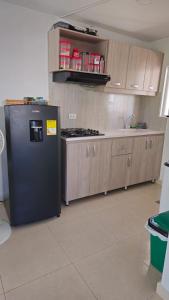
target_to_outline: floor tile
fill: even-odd
[[[144,228],[144,222],[142,222],[142,219],[136,217],[135,214],[126,208],[125,209],[125,204],[119,204],[117,205],[112,207],[108,209],[105,209],[101,211],[94,215],[93,216],[98,223],[103,227],[105,231],[111,233],[115,239],[121,239],[126,238],[133,234],[134,233],[138,233],[138,230]]]
[[[65,221],[64,223],[59,223],[59,220],[50,223],[49,228],[59,242],[59,243],[64,249],[67,255],[70,257],[71,261],[75,261],[76,260],[93,254],[105,248],[111,246],[114,241],[113,235],[105,230],[101,224],[99,224],[99,220],[97,219],[95,214],[83,217],[78,218],[78,217],[73,220],[69,221]]]
[[[156,284],[159,279],[159,273],[155,269],[151,269],[145,264],[143,259],[136,254],[135,256],[133,252],[130,258],[128,251],[125,247],[125,242],[124,245],[124,253],[120,253],[117,245],[97,254],[94,255],[87,258],[82,261],[75,263],[79,271],[95,294],[99,299],[104,300],[110,300],[114,299],[119,300],[124,299],[129,300],[133,299],[142,300],[147,299],[147,297],[152,295],[153,292],[155,292]]]
[[[99,195],[74,201],[67,207],[63,206],[61,217],[52,219],[39,223],[14,229],[11,238],[0,247],[0,272],[8,300],[32,300],[45,299],[53,300],[68,299],[73,300],[94,299],[93,294],[97,295],[97,300],[161,300],[156,293],[156,284],[160,279],[160,274],[153,267],[149,267],[149,235],[145,229],[145,223],[149,217],[158,212],[159,206],[156,201],[160,199],[160,184],[147,183],[131,187],[126,191],[122,189],[115,191],[109,192],[107,196]],[[5,210],[0,202],[0,217],[5,217]],[[0,284],[0,300],[4,300],[2,289]],[[71,264],[71,260],[78,270],[78,272]]]
[[[74,237],[70,237],[66,239],[61,241],[60,243],[64,249],[67,255],[70,257],[71,261],[76,261],[77,259],[81,259],[85,257],[93,254],[106,248],[110,246],[114,243],[114,239],[112,235],[111,234],[106,232],[105,230],[98,226],[98,228],[96,229],[91,228],[90,231],[85,231],[81,234],[77,235]]]
[[[54,273],[44,277],[29,284],[27,284],[10,292],[6,294],[6,300],[40,300],[69,300],[94,300],[95,298],[91,292],[88,288],[84,283],[79,275],[73,266],[68,266]]]
[[[6,211],[4,207],[4,205],[1,201],[0,204],[0,219],[7,220],[8,222],[8,219]]]
[[[0,300],[6,300],[4,295],[2,293],[0,296]]]
[[[5,291],[7,291],[43,275],[56,269],[64,266],[69,263],[67,258],[60,247],[55,240],[53,236],[45,225],[34,225],[30,226],[25,226],[20,228],[14,229],[11,238],[7,242],[0,246],[0,273]]]

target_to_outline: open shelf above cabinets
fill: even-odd
[[[79,52],[96,53],[100,54],[104,59],[104,63],[106,66],[106,61],[108,49],[108,40],[106,39],[99,38],[98,36],[94,36],[62,28],[56,28],[48,33],[49,54],[48,60],[49,58],[49,72],[55,72],[63,70],[61,67],[60,60],[60,42],[61,40],[65,40],[69,42],[70,44],[70,56],[72,55],[73,49],[78,49]],[[87,73],[83,69],[79,70],[73,69],[70,62],[70,67],[68,68],[69,67],[63,68],[68,71],[79,71]],[[106,71],[104,67],[104,72],[101,72],[102,74],[106,74]],[[90,71],[87,72],[91,73],[95,73],[96,72]],[[96,73],[100,74],[100,72],[100,71]]]

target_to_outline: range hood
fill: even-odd
[[[105,85],[109,80],[110,82],[110,76],[103,74],[93,73],[85,72],[71,71],[63,70],[61,71],[53,72],[53,82],[68,82],[84,84],[93,85]]]

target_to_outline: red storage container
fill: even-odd
[[[71,69],[78,71],[82,71],[81,70],[82,61],[80,57],[72,57],[71,60]]]
[[[61,39],[60,42],[60,55],[69,56],[70,56],[71,44],[69,40]]]
[[[62,55],[60,55],[60,69],[69,69],[70,67],[70,56]]]

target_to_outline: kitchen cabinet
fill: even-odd
[[[131,185],[139,183],[158,179],[160,172],[163,143],[164,138],[163,135],[158,135],[156,136],[150,136],[138,137],[134,138],[134,147],[132,157],[130,174],[128,180],[128,184],[126,185]]]
[[[67,145],[66,158],[66,189],[65,200],[67,204],[72,200],[99,193],[107,191],[107,185],[109,173],[110,153],[110,149],[111,149],[109,140],[100,140],[102,141],[82,142],[71,143]]]
[[[128,65],[127,78],[126,87],[127,89],[138,90],[144,90],[144,80],[146,68],[147,58],[148,54],[148,50],[147,49],[135,46],[131,46],[130,49]]]
[[[157,92],[158,90],[160,78],[161,73],[161,69],[163,61],[163,55],[161,52],[157,52],[152,50],[147,50],[148,52],[147,62],[146,67],[144,85],[144,90],[147,91],[152,91]]]
[[[56,28],[48,32],[48,70],[53,73],[53,79],[58,72],[67,71],[72,71],[71,66],[67,69],[61,69],[59,57],[60,52],[59,45],[61,39],[65,39],[69,41],[71,46],[70,52],[72,53],[73,48],[77,48],[81,51],[99,53],[104,56],[105,62],[105,67],[104,74],[110,75],[111,79],[106,85],[101,85],[94,88],[98,91],[106,92],[110,93],[154,96],[158,91],[159,83],[163,60],[163,53],[155,51],[127,43],[128,42],[121,42],[113,40],[110,40],[74,31],[63,28]],[[86,73],[92,73],[91,71]],[[77,71],[81,73],[82,71]]]
[[[116,41],[110,40],[109,43],[108,51],[107,64],[107,74],[111,75],[111,80],[107,83],[107,87],[121,88],[125,88],[126,82],[127,71],[129,52],[129,48],[130,48],[128,43],[124,43]]]
[[[81,142],[83,143],[74,143],[67,145],[66,154],[66,192],[65,196],[66,198],[66,202],[70,200],[84,197],[89,195],[89,189],[90,181],[89,177],[90,171],[89,147],[90,143],[86,143]]]
[[[63,186],[62,191],[66,204],[69,204],[69,201],[87,196],[105,192],[116,189],[148,181],[152,181],[159,178],[160,172],[162,154],[164,135],[162,134],[156,134],[158,135],[153,135],[130,137],[124,137],[93,140],[67,142],[62,139],[62,169],[64,167],[62,180]]]
[[[63,71],[67,70],[68,71],[72,71],[71,66],[67,69],[61,69],[60,66],[59,56],[60,52],[60,48],[59,43],[60,45],[60,40],[63,39],[69,41],[71,45],[70,53],[73,53],[72,52],[74,48],[78,48],[80,52],[84,52],[97,53],[101,54],[105,58],[107,57],[108,41],[107,39],[101,38],[100,37],[74,31],[63,28],[56,28],[54,29],[49,31],[48,36],[48,70],[50,73],[53,72]],[[84,71],[80,71],[78,72],[82,72]]]
[[[91,142],[89,146],[90,148],[90,194],[95,194],[103,192],[107,192],[108,188],[107,184],[108,182],[109,171],[110,163],[110,156],[111,144],[109,140],[103,140],[99,141]]]
[[[132,157],[131,155],[120,155],[118,156],[113,156],[111,157],[110,168],[109,182],[108,186],[108,190],[112,190],[117,189],[124,187],[126,187],[128,183],[128,178],[130,174],[131,163]]]
[[[161,135],[157,135],[155,136],[149,136],[148,139],[149,160],[150,164],[150,174],[151,178],[155,180],[158,179],[160,173],[161,165],[161,161],[163,149],[164,137]]]
[[[112,139],[111,150],[111,154],[112,156],[116,156],[121,155],[128,154],[132,153],[133,149],[133,138],[127,137],[128,138],[123,137],[122,138]]]
[[[112,139],[111,149],[110,168],[109,179],[108,190],[118,189],[119,188],[126,187],[128,181],[128,177],[130,172],[131,162],[131,155],[133,151],[133,138],[128,137],[126,138],[122,138]]]

